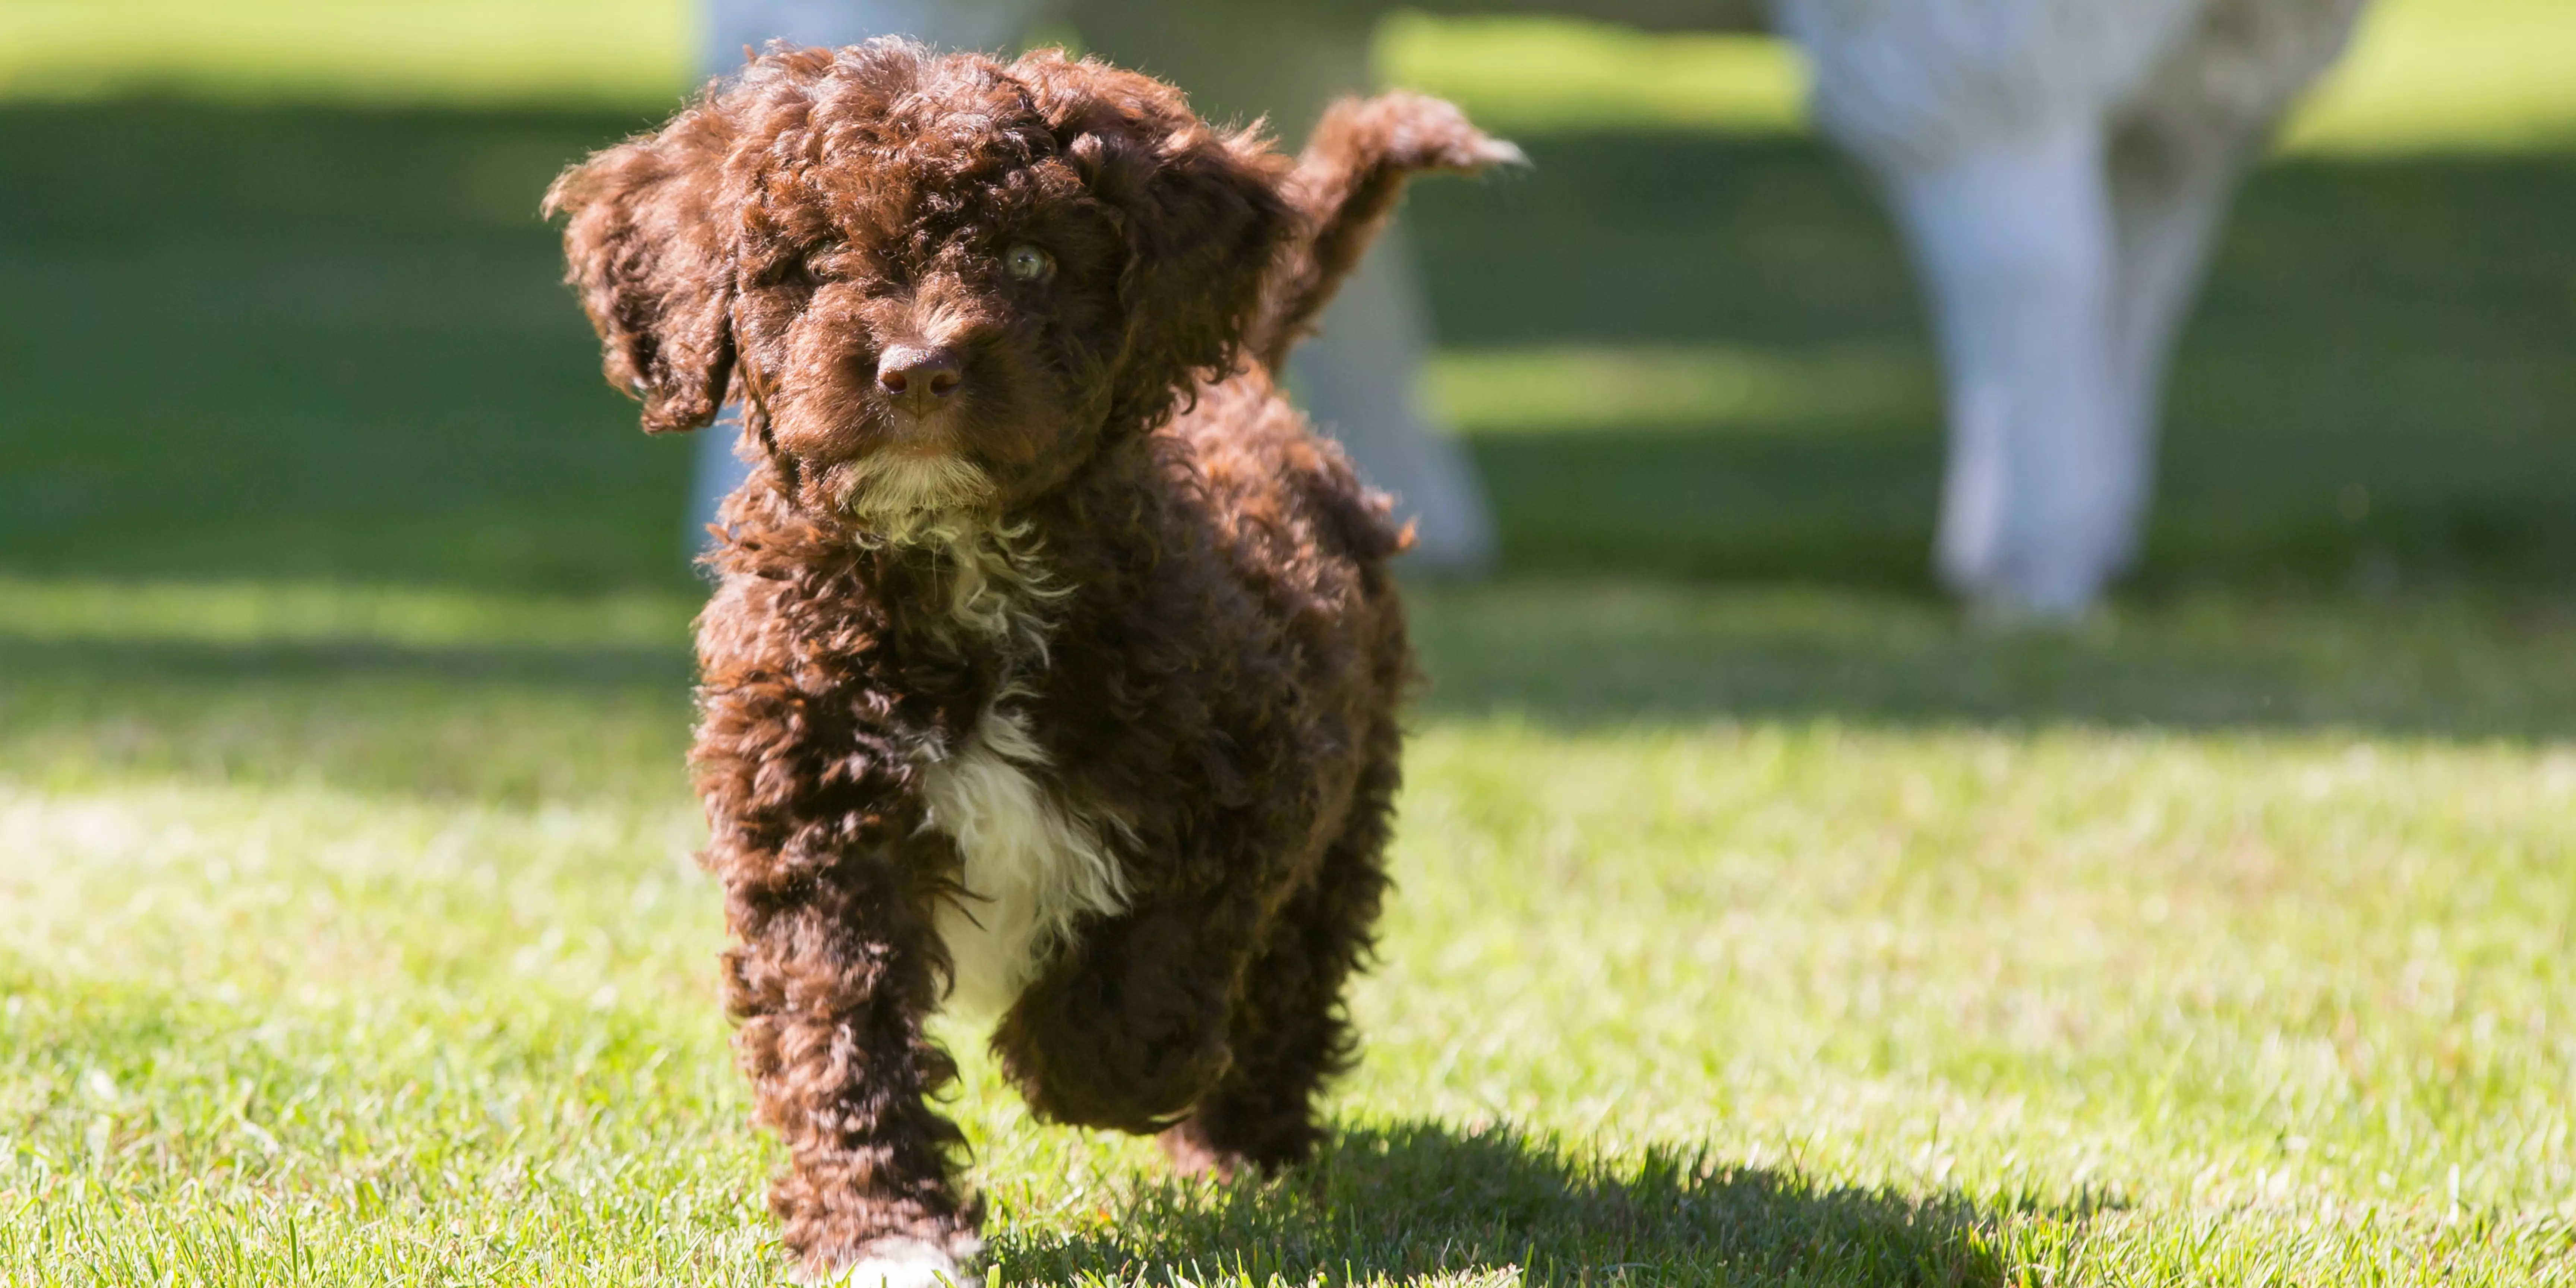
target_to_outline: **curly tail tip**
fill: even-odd
[[[1305,232],[1278,272],[1255,352],[1274,370],[1297,340],[1302,338],[1391,215],[1410,177],[1421,172],[1477,173],[1499,166],[1526,166],[1527,158],[1517,146],[1479,131],[1454,103],[1407,91],[1395,91],[1367,99],[1345,98],[1328,108],[1289,178],[1291,197],[1302,213]]]
[[[1516,145],[1481,132],[1454,103],[1414,92],[1397,90],[1366,99],[1343,99],[1328,111],[1299,166],[1339,136],[1343,147],[1375,155],[1367,159],[1382,167],[1411,172],[1432,170],[1473,173],[1498,165],[1527,165],[1527,157]]]

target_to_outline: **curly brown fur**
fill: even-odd
[[[956,1070],[924,1028],[952,991],[999,989],[994,1048],[1035,1111],[1050,1120],[1167,1135],[1184,1164],[1225,1169],[1293,1163],[1312,1147],[1317,1088],[1352,1056],[1340,992],[1367,952],[1380,898],[1410,651],[1386,563],[1403,539],[1337,447],[1314,434],[1245,354],[1262,319],[1299,321],[1357,255],[1405,166],[1471,164],[1495,150],[1444,105],[1409,97],[1353,109],[1297,169],[1254,134],[1210,128],[1161,82],[1049,51],[1006,63],[885,40],[838,51],[773,48],[656,133],[607,150],[566,174],[548,194],[612,381],[641,397],[648,431],[703,427],[728,394],[744,399],[750,479],[727,503],[712,567],[721,584],[698,626],[703,675],[695,768],[733,937],[724,972],[741,1063],[790,1158],[771,1199],[789,1247],[812,1276],[913,1251],[968,1256],[980,1213],[953,1179],[962,1137],[932,1106]],[[1404,150],[1407,119],[1443,146]]]

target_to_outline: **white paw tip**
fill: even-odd
[[[870,1246],[870,1254],[826,1281],[838,1288],[971,1288],[955,1260],[937,1247],[915,1240],[883,1240]]]

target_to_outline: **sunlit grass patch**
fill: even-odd
[[[1904,417],[1936,397],[1935,375],[1924,355],[1900,350],[1857,347],[1823,352],[1766,352],[1742,346],[1565,347],[1451,349],[1437,355],[1427,375],[1431,400],[1461,431],[1475,436],[1594,428],[1732,435],[1830,433],[1858,424]]]
[[[139,782],[208,782],[283,789],[319,786],[390,797],[531,803],[563,797],[633,799],[671,792],[685,781],[678,759],[686,741],[687,622],[696,605],[684,594],[629,593],[576,599],[439,589],[335,589],[313,584],[184,584],[75,579],[0,581],[0,779],[57,794]]]
[[[1459,101],[1483,127],[1500,132],[1578,132],[1609,129],[1693,129],[1757,135],[1801,132],[1805,121],[1806,71],[1794,52],[1776,39],[1746,34],[1648,34],[1567,19],[1493,18],[1433,18],[1399,12],[1380,28],[1376,56],[1382,78]]]
[[[2568,1284],[2576,1280],[2576,624],[2565,606],[2566,170],[2522,124],[2556,112],[2546,0],[2390,0],[2350,84],[2410,84],[2403,119],[2321,109],[2336,156],[2294,156],[2249,189],[2177,385],[2158,560],[2145,590],[2065,635],[1966,626],[1924,584],[1939,407],[1901,256],[1846,164],[1790,128],[1795,71],[1778,48],[1529,23],[1401,21],[1393,60],[1533,140],[1528,175],[1421,189],[1411,223],[1449,349],[1432,378],[1494,484],[1513,568],[1559,575],[1413,592],[1425,669],[1382,963],[1353,998],[1369,1054],[1330,1103],[1336,1131],[1314,1168],[1236,1188],[1168,1183],[1149,1143],[1037,1127],[973,1048],[959,1099],[1005,1282],[1146,1283]],[[0,1284],[768,1284],[778,1275],[758,1183],[775,1154],[750,1127],[715,998],[716,892],[687,858],[702,825],[686,784],[691,583],[678,560],[686,445],[644,443],[610,391],[533,202],[557,167],[666,105],[688,43],[677,7],[36,3],[0,9],[0,59],[64,57],[62,80],[8,73],[0,97],[173,92],[182,102],[10,109],[0,276],[16,294],[0,358],[26,432],[0,438]],[[2525,155],[2388,156],[2510,134]],[[374,104],[364,110],[207,106],[226,96]],[[553,96],[595,104],[569,112],[470,106]],[[538,63],[598,59],[557,92]]]
[[[1493,129],[1529,133],[1680,129],[1759,135],[1806,132],[1806,72],[1793,49],[1758,35],[1646,34],[1567,20],[1398,17],[1382,28],[1377,58],[1386,78],[1454,98]],[[2351,154],[2554,151],[2576,147],[2576,11],[2555,0],[2380,0],[2371,7],[2353,53],[2288,125],[2284,147],[2294,153]]]
[[[956,1105],[994,1209],[992,1265],[1011,1283],[2000,1283],[2575,1282],[2576,771],[2565,623],[2460,609],[2383,619],[2349,603],[2267,605],[2222,597],[2124,613],[2078,636],[1977,634],[1925,602],[1860,594],[1521,584],[1415,593],[1431,691],[1411,751],[1383,960],[1353,998],[1368,1056],[1331,1101],[1338,1131],[1314,1168],[1228,1189],[1164,1181],[1150,1144],[1036,1126],[961,1030],[969,1079]],[[757,1180],[775,1160],[748,1126],[714,1002],[715,890],[686,860],[700,824],[676,772],[684,672],[537,686],[519,668],[445,669],[440,650],[582,649],[663,638],[676,602],[625,625],[583,599],[315,589],[17,582],[0,697],[0,763],[0,1271],[20,1282],[439,1283],[775,1282]],[[122,635],[235,649],[237,670],[192,682],[95,666],[42,640],[109,650]],[[582,761],[551,778],[477,762],[446,730],[480,726],[501,762]],[[388,645],[318,667],[295,647],[352,636]],[[226,727],[264,704],[293,714],[262,738]],[[141,726],[164,753],[129,754]]]
[[[174,0],[16,0],[0,12],[0,99],[87,100],[141,93],[231,100],[397,104],[588,103],[652,112],[671,105],[696,75],[698,15],[675,0],[620,5],[598,0],[249,0],[215,5]],[[1681,129],[1756,136],[1804,132],[1806,70],[1780,41],[1747,34],[1644,33],[1566,18],[1432,17],[1398,10],[1380,29],[1376,57],[1383,78],[1457,99],[1491,129],[1527,133]],[[2576,17],[2557,0],[2379,0],[2353,58],[2287,133],[2291,150],[2332,153],[2560,149],[2576,142]],[[1059,40],[1080,33],[1057,22],[1031,34]]]
[[[2455,151],[2565,151],[2576,147],[2576,8],[2555,0],[2382,0],[2369,12],[2351,55],[2290,125],[2283,146],[2294,153],[2379,154]]]
[[[91,642],[286,646],[363,645],[425,649],[453,646],[516,647],[540,649],[621,648],[674,650],[685,647],[694,604],[681,595],[625,591],[584,599],[477,591],[310,584],[44,580],[0,577],[0,642],[60,644]]]
[[[452,1282],[459,1273],[534,1283],[633,1283],[681,1271],[767,1283],[767,1236],[744,1178],[762,1167],[726,1062],[707,969],[715,932],[712,895],[686,859],[694,821],[683,803],[430,804],[322,788],[146,783],[82,792],[0,788],[0,898],[12,930],[0,968],[0,1215],[0,1269],[15,1283],[182,1283]],[[343,711],[349,725],[398,725],[413,716]]]
[[[240,101],[285,100],[396,104],[451,102],[577,102],[649,108],[673,105],[696,71],[691,6],[677,0],[359,0],[15,0],[0,9],[0,98],[91,99],[136,94],[190,95]]]

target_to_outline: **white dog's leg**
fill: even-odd
[[[1938,570],[1957,588],[1992,607],[2017,614],[2067,617],[2088,607],[2113,571],[2123,462],[2109,338],[2115,243],[2103,174],[2104,142],[2098,120],[2073,116],[2034,121],[2018,131],[1996,131],[1934,159],[1881,168],[1930,295],[1947,373],[1951,444],[1937,549]]]
[[[2156,449],[2172,355],[2206,273],[2207,263],[2242,166],[2236,145],[2178,146],[2176,141],[2133,135],[2114,140],[2109,172],[2118,245],[2110,320],[2110,358],[2114,388],[2116,473],[2110,482],[2112,572],[2125,571],[2137,558],[2154,489]]]
[[[2364,0],[2209,0],[2189,38],[2171,51],[2121,112],[2108,156],[2108,176],[2117,240],[2111,353],[2120,411],[2121,457],[2128,469],[2117,495],[2125,540],[2113,551],[2117,568],[2133,562],[2153,489],[2154,456],[2173,351],[2206,275],[2208,260],[2241,174],[2259,151],[2263,139],[2304,90],[2342,54]]]

